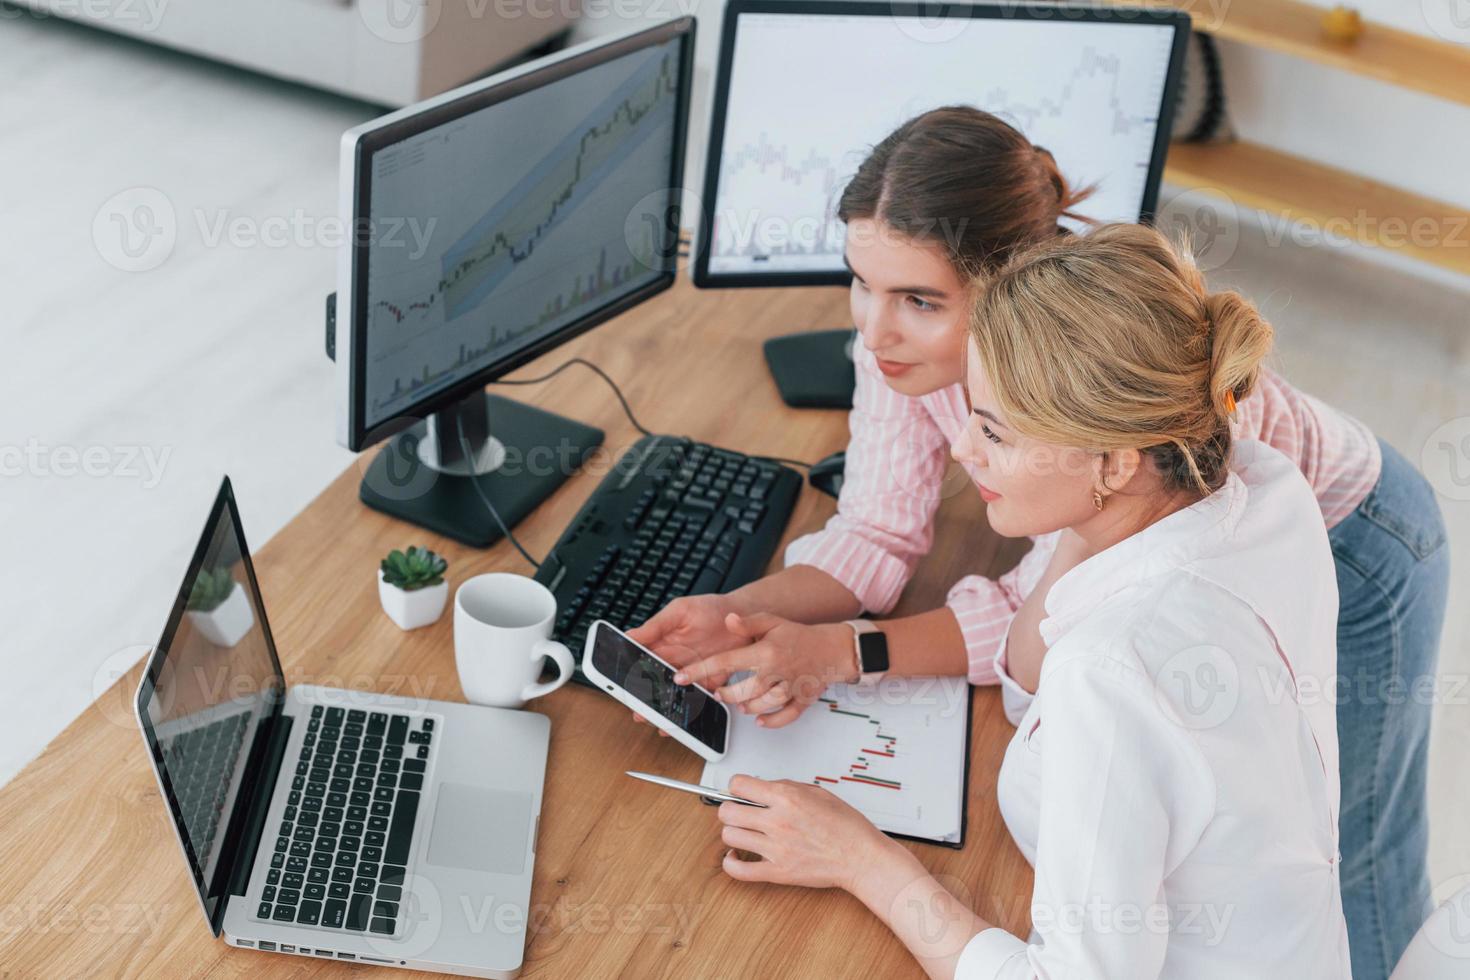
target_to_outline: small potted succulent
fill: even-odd
[[[429,549],[412,546],[405,551],[393,550],[382,560],[379,571],[379,597],[384,611],[402,630],[411,630],[434,623],[442,614],[448,594],[448,585],[444,578],[448,562]]]
[[[228,568],[205,568],[200,571],[191,589],[186,605],[186,613],[200,633],[214,645],[227,648],[236,646],[254,624],[254,617],[244,590],[238,587]]]

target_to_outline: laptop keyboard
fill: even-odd
[[[163,750],[168,759],[167,764],[172,786],[191,844],[200,863],[205,864],[213,850],[230,784],[240,755],[249,714],[238,713],[181,733],[169,740]]]
[[[395,935],[401,907],[407,862],[435,730],[433,718],[414,719],[401,713],[313,706],[257,912],[257,919],[387,935]]]

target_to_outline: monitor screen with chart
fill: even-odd
[[[844,284],[843,227],[835,212],[840,193],[870,148],[903,122],[931,108],[964,103],[996,114],[1017,126],[1032,142],[1051,151],[1070,182],[1098,187],[1082,210],[1098,221],[1134,221],[1150,217],[1157,198],[1175,89],[1188,32],[1188,18],[1178,12],[1042,5],[919,5],[840,0],[732,0],[726,10],[714,99],[693,278],[701,286]]]
[[[672,283],[677,256],[678,210],[693,44],[693,19],[685,18],[617,40],[597,42],[541,62],[525,73],[508,72],[354,129],[345,138],[343,183],[353,239],[339,275],[339,315],[349,330],[349,432],[343,441],[354,450],[378,439],[384,425],[433,412]]]

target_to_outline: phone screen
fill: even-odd
[[[695,685],[681,686],[674,683],[673,670],[635,643],[613,629],[598,625],[591,655],[595,668],[611,681],[714,751],[724,753],[726,743],[728,719],[727,710]]]

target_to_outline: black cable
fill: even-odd
[[[526,561],[539,570],[542,565],[529,554],[510,530],[481,486],[475,471],[476,459],[468,440],[464,434],[460,418],[456,415],[455,421],[456,429],[462,451],[469,467],[469,476],[471,484],[489,512],[505,538],[509,540]]]
[[[535,378],[491,381],[490,385],[529,385],[543,383],[553,378],[571,366],[579,364],[593,371],[611,388],[629,421],[640,434],[651,438],[655,434],[639,422],[620,387],[606,372],[597,365],[583,358],[575,356],[544,375]],[[478,476],[474,471],[474,454],[462,429],[462,424],[456,415],[456,428],[462,451],[470,466],[470,479],[474,490],[486,507],[505,538],[509,540],[526,561],[539,570],[542,563],[534,559],[520,543],[502,519],[478,481]],[[753,458],[809,469],[813,464],[807,462],[781,457],[749,454]]]
[[[580,357],[570,359],[548,373],[537,378],[508,380],[502,379],[490,382],[493,385],[529,385],[543,383],[553,378],[572,365],[581,364],[594,372],[610,386],[631,424],[644,436],[651,436],[655,434],[638,421],[622,391],[615,381],[597,365]]]
[[[758,459],[803,468],[810,470],[814,464],[808,462],[776,456],[756,455],[752,455],[751,458]]]

